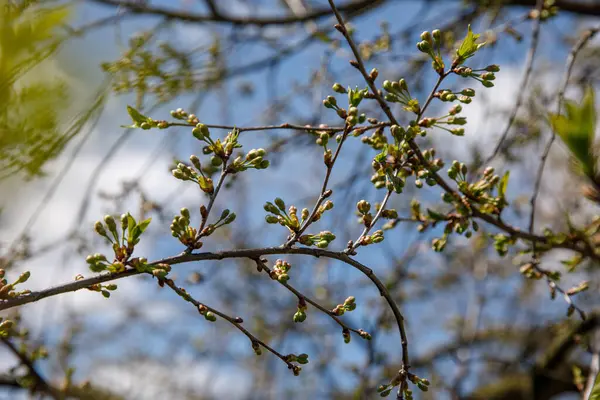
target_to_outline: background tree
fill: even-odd
[[[1,383],[52,397],[121,398],[374,398],[380,384],[412,390],[415,398],[522,399],[580,398],[591,386],[598,367],[596,246],[598,187],[593,147],[595,127],[593,88],[597,86],[597,19],[600,9],[594,2],[574,1],[435,2],[339,1],[335,16],[328,1],[204,1],[185,3],[98,0],[78,2],[73,25],[64,29],[72,39],[57,57],[82,49],[89,63],[101,64],[114,94],[98,124],[65,154],[65,165],[53,164],[54,181],[37,180],[16,192],[7,193],[2,234],[8,244],[3,260],[6,284],[27,280],[7,289],[16,295],[1,304],[5,325],[6,371]],[[82,259],[97,252],[87,261],[94,271],[109,269],[114,275],[80,279],[44,295],[85,287],[93,289],[44,299],[21,291],[43,289],[87,272]],[[112,223],[122,235],[118,216],[129,210],[136,221],[125,216],[125,249],[118,249],[115,263],[110,247],[89,228],[102,214],[115,215],[95,227],[113,241]],[[308,210],[308,223],[295,227],[289,206],[294,205],[301,223],[303,207]],[[242,161],[229,156],[227,146],[242,145]],[[131,258],[126,248],[144,233]],[[399,324],[409,340],[406,348],[399,342]],[[284,228],[264,223],[281,221],[291,227],[288,238]],[[471,42],[467,25],[482,36]],[[348,87],[358,112],[346,102]],[[163,261],[148,265],[137,257]],[[390,146],[396,137],[402,144],[398,150]],[[156,277],[131,277],[147,271]],[[132,119],[133,128],[117,128]]]

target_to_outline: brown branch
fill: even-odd
[[[245,249],[216,252],[195,253],[178,255],[153,262],[149,265],[166,264],[173,265],[195,261],[218,260],[233,258],[248,258],[254,260],[264,255],[298,254],[333,259],[343,262],[360,271],[374,283],[391,308],[403,338],[405,335],[403,323],[404,318],[384,284],[376,276],[371,269],[342,252],[336,252],[315,248],[294,248],[272,247],[270,248]],[[136,269],[129,269],[123,272],[102,274],[89,278],[75,281],[39,291],[33,291],[29,294],[6,300],[0,300],[0,311],[41,300],[50,297],[87,288],[94,285],[141,274]]]
[[[42,392],[57,400],[61,399],[62,397],[59,391],[51,386],[41,375],[34,366],[33,362],[25,353],[21,351],[6,337],[0,337],[0,341],[18,358],[22,365],[28,369],[29,375],[35,380],[34,386],[30,389],[34,392]]]
[[[208,15],[206,14],[198,14],[187,11],[179,11],[175,9],[149,5],[145,3],[138,2],[131,0],[126,1],[112,0],[89,0],[99,4],[110,6],[120,7],[128,11],[132,14],[151,15],[164,17],[184,22],[199,23],[206,22],[221,23],[225,23],[237,25],[253,25],[261,27],[272,25],[284,25],[300,23],[311,21],[316,21],[325,17],[331,16],[331,10],[328,8],[318,8],[308,13],[301,15],[292,15],[268,17],[252,17],[254,16],[242,17],[227,15],[221,13]],[[340,6],[340,11],[346,13],[355,13],[371,9],[374,5],[383,3],[385,0],[354,0]]]
[[[556,0],[554,5],[558,7],[563,11],[564,11],[576,14],[591,16],[600,16],[600,3],[591,1],[565,0]],[[521,6],[534,7],[536,4],[536,0],[504,0],[504,4],[508,6]]]

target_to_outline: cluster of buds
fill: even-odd
[[[184,121],[191,125],[196,125],[199,121],[196,115],[195,114],[186,112],[184,109],[180,108],[175,109],[177,110],[171,110],[170,113],[171,117],[175,118],[175,119]]]
[[[339,93],[348,93],[348,110],[345,109],[338,106],[337,101],[334,96],[329,96],[323,101],[323,105],[327,108],[335,110],[339,117],[345,120],[346,123],[350,126],[365,122],[367,118],[364,113],[359,114],[358,107],[363,98],[367,96],[369,92],[367,88],[360,90],[358,88],[345,90],[340,84],[333,85],[333,90]]]
[[[493,64],[481,69],[474,69],[467,67],[463,66],[459,67],[453,69],[453,72],[462,77],[468,78],[472,78],[478,81],[485,87],[490,88],[494,86],[493,80],[495,80],[495,72],[501,71],[498,65]]]
[[[541,11],[538,11],[538,9],[532,9],[529,13],[528,17],[531,19],[535,19],[539,18],[542,22],[557,15],[559,8],[555,4],[555,0],[544,0]]]
[[[275,204],[269,202],[265,203],[264,210],[270,214],[265,217],[266,222],[270,224],[274,224],[278,223],[283,226],[287,227],[292,233],[298,232],[302,224],[306,223],[310,215],[307,208],[302,209],[300,219],[297,217],[298,209],[293,205],[288,208],[287,213],[285,202],[280,198],[275,198]],[[322,216],[324,212],[332,209],[334,205],[332,201],[327,200],[317,208],[310,222],[318,221]],[[323,194],[323,198],[328,198],[333,193],[330,189]]]
[[[285,361],[291,363],[296,362],[302,365],[308,364],[309,360],[308,359],[308,354],[304,353],[297,355],[293,354],[289,354],[285,356],[284,357]]]
[[[181,162],[177,164],[176,168],[172,170],[172,174],[174,177],[183,181],[192,181],[198,184],[201,190],[206,193],[211,194],[214,192],[214,185],[212,179],[204,174],[199,160],[197,156],[194,155],[190,156],[190,160],[194,166],[193,168]]]
[[[205,317],[205,319],[211,322],[215,322],[217,318],[215,314],[211,311],[204,305],[199,303],[198,308],[199,313]]]
[[[483,173],[481,179],[472,183],[467,182],[466,175],[468,170],[465,164],[455,160],[448,172],[448,176],[457,182],[459,191],[481,204],[480,211],[487,214],[494,214],[499,215],[503,208],[508,204],[505,197],[505,194],[508,182],[508,173],[501,178],[494,173],[494,169],[491,167],[486,168]],[[494,189],[497,189],[497,193],[493,194]]]
[[[419,388],[421,391],[426,392],[428,391],[430,383],[428,379],[424,378],[421,378],[414,374],[410,373],[408,373],[408,380]]]
[[[390,145],[385,146],[382,152],[375,156],[372,166],[376,173],[371,177],[371,181],[377,189],[384,187],[390,191],[394,191],[397,193],[401,193],[405,184],[406,174],[402,172],[402,166],[406,163],[407,159],[414,155],[413,151],[406,152],[403,145]],[[412,160],[416,165],[418,161],[415,156]]]
[[[125,266],[133,252],[135,247],[139,243],[140,238],[151,222],[150,218],[138,223],[130,213],[120,215],[120,231],[115,220],[111,215],[104,216],[104,225],[101,221],[97,221],[94,226],[95,232],[106,239],[112,246],[114,254],[114,260],[111,264],[104,255],[98,253],[87,257],[86,260],[93,272],[100,272],[106,270],[110,272],[121,272],[125,270]]]
[[[387,93],[385,96],[385,100],[391,102],[398,103],[402,104],[404,110],[412,112],[416,114],[420,114],[420,106],[418,100],[411,96],[405,79],[399,79],[401,80],[392,82],[386,79],[383,83],[383,88]]]
[[[381,127],[376,129],[375,129],[371,136],[365,136],[361,139],[362,143],[367,144],[375,150],[382,150],[388,143],[388,139],[384,133],[384,129]]]
[[[245,157],[239,156],[234,159],[232,163],[228,166],[227,171],[232,173],[236,173],[250,169],[254,168],[258,170],[268,168],[270,164],[268,160],[264,159],[266,152],[264,149],[260,148],[261,149],[253,149],[248,152]]]
[[[202,247],[202,242],[197,240],[197,229],[193,228],[190,224],[190,211],[186,208],[182,208],[180,211],[180,215],[176,215],[173,219],[172,223],[170,226],[171,233],[173,237],[177,238],[182,244],[189,248],[198,249]]]
[[[441,75],[444,73],[445,64],[441,55],[442,40],[441,35],[441,31],[437,29],[431,32],[425,31],[420,35],[421,41],[417,43],[418,50],[428,55],[432,60],[432,65],[433,69]]]
[[[116,265],[111,264],[104,255],[99,253],[95,253],[95,254],[87,256],[86,261],[91,271],[98,273],[107,270],[110,266],[113,271],[111,272],[120,272],[125,269],[124,263],[117,261],[115,263]]]
[[[265,216],[265,221],[270,224],[274,224],[278,223],[283,226],[287,227],[292,232],[296,232],[300,229],[301,223],[297,215],[297,208],[293,205],[286,211],[286,205],[282,198],[275,198],[274,203],[266,202],[263,208],[266,212],[271,213]],[[308,217],[309,213],[308,209],[304,208],[301,215],[303,221]]]
[[[9,336],[14,325],[13,321],[8,319],[4,319],[0,316],[0,338],[4,338]]]
[[[23,295],[29,294],[31,290],[16,291],[14,290],[17,285],[23,283],[27,281],[31,275],[29,271],[26,271],[20,274],[20,275],[14,282],[9,284],[5,276],[6,274],[4,269],[0,269],[0,299],[8,299],[16,297]]]
[[[346,311],[348,312],[352,311],[356,309],[355,297],[354,296],[350,296],[345,300],[343,304],[339,304],[330,312],[334,315],[338,316],[342,316]]]
[[[418,123],[418,127],[429,128],[434,126],[447,131],[456,136],[464,136],[465,128],[447,128],[443,125],[457,125],[461,126],[467,123],[466,117],[459,117],[458,114],[462,111],[462,107],[460,104],[456,104],[449,110],[447,115],[437,118],[423,118]],[[450,96],[455,96],[452,92],[441,91],[440,98],[444,97],[448,98],[444,93],[450,93]]]
[[[298,301],[297,310],[293,317],[293,321],[297,323],[301,323],[305,321],[306,319],[306,314],[307,306],[306,301],[301,296]]]
[[[507,254],[510,246],[515,244],[516,240],[514,237],[507,236],[503,234],[497,234],[493,236],[494,243],[494,247],[497,252],[501,257]]]
[[[96,292],[100,292],[105,298],[110,298],[111,294],[111,291],[115,291],[117,289],[117,285],[115,284],[111,284],[103,285],[99,283],[98,284],[94,284],[87,287],[88,290]],[[79,275],[76,278],[76,280],[84,279],[83,276]]]
[[[360,245],[365,246],[382,242],[384,239],[384,235],[383,230],[378,230],[373,233],[374,234],[368,235],[366,235],[361,238],[359,242]]]
[[[287,282],[290,278],[288,273],[292,265],[286,261],[279,259],[277,259],[272,271],[270,273],[270,277],[273,279],[283,283]]]
[[[421,391],[426,392],[429,390],[430,381],[425,378],[421,378],[411,373],[401,370],[389,383],[384,385],[380,385],[377,390],[381,397],[385,397],[389,396],[394,388],[398,386],[402,383],[403,379],[406,379],[418,387]],[[406,385],[402,389],[402,394],[404,399],[408,400],[412,400],[414,399],[412,390]]]
[[[443,89],[439,90],[434,93],[434,98],[438,98],[440,101],[447,102],[453,102],[457,100],[464,104],[470,104],[472,101],[472,99],[475,95],[475,90],[471,88],[466,88],[458,92],[454,92],[447,89]]]
[[[329,231],[323,231],[318,234],[314,235],[309,234],[300,236],[298,241],[302,244],[308,246],[315,245],[320,248],[327,248],[328,246],[336,237],[334,234]]]

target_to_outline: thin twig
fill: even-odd
[[[361,330],[355,329],[348,326],[330,310],[321,305],[300,292],[292,286],[287,283],[282,281],[277,281],[282,285],[295,295],[296,295],[299,300],[303,300],[310,304],[330,317],[339,325],[344,329],[351,331],[361,336]],[[265,271],[270,277],[272,273],[271,269],[267,266],[265,262],[259,258],[258,258],[253,260],[255,261],[259,270]]]
[[[600,26],[598,26],[585,31],[575,45],[571,50],[567,60],[567,65],[562,84],[558,93],[557,100],[556,113],[558,116],[561,112],[565,94],[577,55],[590,39],[594,37],[600,30]],[[535,222],[536,204],[547,159],[552,146],[556,137],[556,133],[552,130],[550,139],[548,141],[545,147],[540,160],[533,192],[530,199],[531,211],[529,223],[529,231],[533,232]]]
[[[261,346],[279,358],[288,366],[288,368],[294,371],[298,370],[298,366],[290,362],[286,356],[280,353],[256,337],[242,326],[243,320],[238,317],[232,317],[218,310],[196,300],[184,289],[177,286],[172,279],[165,279],[164,283],[186,301],[194,305],[198,310],[202,309],[204,312],[209,311],[227,321],[248,337],[253,346],[259,345]]]
[[[40,391],[57,400],[61,399],[62,397],[58,390],[52,387],[40,374],[35,367],[32,360],[23,352],[18,349],[8,338],[0,337],[0,339],[5,346],[12,352],[29,371],[29,375],[35,380],[35,386],[31,389],[34,391]]]
[[[525,64],[525,68],[519,87],[519,93],[515,104],[509,117],[508,122],[502,134],[493,151],[483,163],[482,165],[488,165],[498,154],[502,148],[504,142],[507,138],[511,128],[515,120],[525,97],[525,88],[527,87],[532,71],[539,40],[539,36],[541,24],[541,12],[544,4],[544,0],[537,0],[536,8],[537,12],[537,16],[533,24],[531,44],[528,52]]]
[[[365,227],[357,240],[353,242],[352,246],[347,249],[346,248],[346,252],[353,255],[356,248],[362,245],[362,240],[370,231],[376,223],[381,216],[392,193],[389,189],[383,199],[379,209],[369,225]]]
[[[194,23],[205,22],[225,23],[237,25],[253,25],[261,27],[272,25],[284,25],[314,21],[330,16],[331,12],[328,8],[319,8],[307,13],[300,15],[289,15],[269,17],[241,16],[225,15],[222,12],[216,15],[198,14],[188,11],[178,11],[171,8],[166,8],[150,5],[146,2],[118,0],[91,0],[94,2],[105,5],[121,7],[133,14],[160,16],[175,20]],[[352,0],[339,8],[344,12],[357,12],[370,9],[374,4],[382,0]]]
[[[338,145],[329,165],[327,167],[325,176],[319,196],[309,216],[299,229],[288,241],[285,245],[285,247],[291,247],[300,237],[311,224],[322,202],[331,195],[332,191],[328,189],[328,183],[335,163],[341,151],[341,149],[351,129],[351,125],[346,125],[344,129],[340,143]]]
[[[197,238],[198,239],[202,236],[202,232],[205,227],[212,208],[228,173],[227,170],[227,162],[223,162],[223,168],[216,186],[213,193],[210,196],[208,205],[206,209],[206,213],[201,219],[201,223],[198,231]]]

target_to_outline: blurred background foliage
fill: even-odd
[[[157,119],[168,119],[170,110],[182,107],[198,115],[202,122],[243,126],[290,123],[340,125],[340,120],[321,105],[334,83],[363,87],[364,83],[349,62],[350,52],[334,28],[327,1],[269,0],[126,1],[112,0],[47,1],[3,1],[0,46],[0,203],[4,210],[0,222],[0,264],[12,276],[31,269],[30,287],[37,290],[87,273],[83,259],[104,246],[92,234],[93,222],[106,213],[132,212],[138,218],[154,217],[141,254],[151,260],[180,252],[167,227],[182,205],[195,212],[205,197],[169,176],[174,162],[202,152],[202,146],[183,128],[147,132],[119,128],[128,122],[126,103]],[[298,299],[275,286],[247,260],[180,265],[174,279],[202,299],[242,318],[251,332],[283,352],[307,352],[311,360],[297,379],[273,356],[256,357],[245,339],[225,323],[208,324],[178,298],[158,289],[149,279],[133,278],[106,300],[97,293],[78,292],[24,307],[18,325],[27,331],[14,340],[31,354],[45,348],[49,356],[34,358],[41,375],[74,398],[175,399],[372,399],[377,386],[397,373],[400,353],[391,315],[367,281],[335,263],[291,256],[293,285],[332,307],[349,295],[357,296],[357,309],[344,320],[373,334],[373,340],[344,343],[340,329],[310,307],[304,324],[292,322]],[[589,290],[576,296],[577,304],[590,314],[586,321],[565,317],[568,306],[560,296],[551,302],[547,282],[521,276],[519,248],[499,258],[488,237],[498,232],[485,226],[469,240],[451,239],[444,253],[434,253],[429,245],[442,229],[420,234],[414,221],[405,218],[378,245],[363,249],[358,257],[378,273],[406,315],[413,370],[432,381],[430,392],[417,394],[419,399],[510,400],[580,399],[599,355],[598,266],[587,262],[573,273],[561,262],[571,256],[557,251],[541,260],[543,266],[562,272],[565,287],[589,280]],[[452,137],[440,131],[419,140],[423,148],[434,147],[448,164],[455,158],[475,167],[487,160],[504,132],[508,133],[491,164],[499,171],[511,170],[507,221],[526,230],[539,159],[551,134],[547,113],[555,111],[556,97],[569,53],[583,31],[599,24],[600,6],[593,0],[404,1],[342,0],[336,2],[350,22],[367,66],[379,68],[379,80],[405,78],[414,96],[424,100],[437,79],[428,59],[414,47],[422,30],[442,29],[447,60],[470,24],[489,44],[472,60],[473,66],[500,65],[495,87],[489,91],[464,80],[450,81],[448,89],[476,88],[472,104],[464,106],[468,120],[466,137]],[[277,196],[301,207],[313,205],[324,169],[315,136],[300,130],[243,132],[240,139],[246,148],[265,147],[274,168],[238,178],[227,186],[218,207],[235,209],[239,219],[202,250],[260,247],[282,243],[283,232],[265,224],[261,205]],[[597,208],[582,193],[583,176],[573,171],[567,148],[555,144],[542,182],[535,229],[561,229],[597,216]],[[319,225],[337,234],[340,248],[361,229],[353,215],[357,200],[382,201],[370,182],[373,152],[357,138],[347,144],[332,177],[335,207]],[[586,87],[598,88],[600,47],[596,38],[580,50],[566,97],[579,105]],[[21,386],[29,372],[15,356],[0,352],[0,398],[26,398]],[[402,217],[410,217],[412,197],[433,208],[440,204],[440,190],[408,187],[390,203]],[[366,103],[364,111],[379,118],[377,106]],[[442,113],[445,106],[435,103],[431,113]]]

